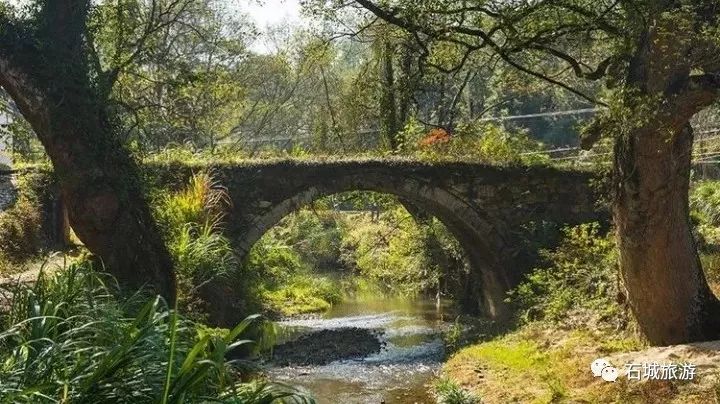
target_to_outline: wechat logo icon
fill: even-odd
[[[608,360],[602,358],[598,358],[591,363],[590,367],[594,377],[600,377],[604,380],[608,382],[614,382],[618,378],[619,374],[618,369],[613,366]]]

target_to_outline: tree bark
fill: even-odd
[[[653,345],[664,345],[720,338],[720,304],[709,288],[701,266],[689,220],[689,183],[693,138],[690,120],[694,114],[712,103],[717,97],[716,90],[709,88],[697,88],[692,85],[691,68],[676,57],[686,53],[683,39],[669,27],[657,26],[641,40],[631,61],[627,80],[631,89],[625,99],[626,106],[647,105],[631,111],[629,122],[621,122],[615,148],[614,167],[616,190],[613,212],[620,255],[620,267],[629,302],[641,329]]]
[[[620,264],[631,307],[640,326],[651,344],[664,345],[717,338],[720,334],[720,308],[705,279],[690,228],[688,198],[692,137],[692,130],[687,124],[668,141],[659,133],[639,129],[626,139],[618,141],[615,164],[619,185],[613,213],[616,227],[620,256]]]
[[[392,45],[389,41],[382,42],[382,84],[380,106],[380,113],[382,121],[382,131],[386,139],[391,152],[398,152],[401,145],[399,137],[400,133],[397,116],[396,88],[395,81],[395,76],[393,64],[393,59],[394,53]]]
[[[47,3],[38,15],[42,22],[37,32],[29,32],[0,19],[2,26],[0,41],[0,84],[10,95],[41,141],[53,165],[62,197],[66,205],[70,223],[76,234],[89,250],[102,260],[106,270],[115,276],[121,285],[134,289],[147,286],[173,304],[175,297],[175,282],[172,261],[156,225],[144,195],[138,166],[123,145],[108,105],[89,70],[84,33],[89,4],[81,0],[59,0]]]

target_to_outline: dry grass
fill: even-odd
[[[620,368],[631,357],[636,364],[638,359],[651,362],[655,356],[643,354],[654,352],[652,348],[645,348],[639,340],[630,336],[613,336],[602,332],[550,330],[539,325],[529,325],[518,331],[491,341],[468,347],[455,354],[445,365],[444,373],[461,386],[479,395],[485,403],[506,403],[510,402],[535,403],[567,402],[580,403],[718,403],[717,391],[720,360],[714,360],[715,355],[720,355],[720,343],[717,350],[710,348],[701,353],[683,346],[667,348],[662,352],[676,364],[686,360],[691,363],[705,363],[694,382],[678,381],[629,381],[623,375],[613,384],[592,376],[589,365],[597,357],[607,357]],[[676,354],[667,354],[670,349]],[[627,354],[634,351],[636,355]]]

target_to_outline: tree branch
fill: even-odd
[[[0,11],[0,85],[12,99],[22,114],[32,125],[34,130],[47,128],[47,118],[41,107],[44,95],[34,83],[23,65],[29,65],[40,62],[35,59],[39,53],[32,43],[32,33],[23,28],[14,21],[6,14]]]
[[[131,64],[141,57],[146,50],[146,45],[152,36],[162,30],[180,22],[181,18],[189,8],[191,2],[186,0],[174,0],[167,5],[164,9],[158,10],[157,2],[153,0],[147,21],[141,35],[129,46],[132,50],[129,56],[121,60],[121,51],[116,49],[116,65],[105,73],[104,79],[109,90],[111,90],[121,73]]]
[[[605,59],[598,64],[597,68],[588,72],[584,71],[580,62],[573,57],[566,53],[551,47],[544,45],[533,45],[530,47],[550,54],[565,61],[572,69],[574,73],[578,78],[582,78],[590,80],[598,80],[604,77],[610,64],[614,58],[610,57]]]
[[[602,30],[609,34],[616,36],[622,36],[627,34],[619,28],[614,26],[605,19],[605,16],[616,7],[620,4],[621,0],[616,0],[604,11],[598,15],[595,14],[590,11],[579,6],[578,5],[566,2],[558,2],[557,6],[565,9],[587,18],[591,20],[592,23]]]
[[[562,88],[593,104],[606,105],[593,97],[563,82],[525,66],[514,60],[506,50],[492,38],[491,34],[481,29],[459,26],[452,26],[439,30],[435,30],[421,25],[398,15],[395,11],[384,9],[370,0],[354,0],[360,5],[378,17],[392,24],[412,32],[419,32],[437,40],[453,43],[469,48],[473,51],[488,47],[509,65],[527,74]],[[482,41],[478,44],[472,44],[447,36],[448,33],[456,33],[478,38]],[[532,10],[524,10],[522,15],[528,14]],[[498,29],[496,25],[490,32],[494,32]],[[539,3],[538,8],[545,3]],[[515,17],[515,19],[523,17]]]

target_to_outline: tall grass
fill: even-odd
[[[180,311],[197,319],[205,318],[225,325],[239,320],[233,315],[233,321],[217,320],[226,317],[225,308],[212,302],[222,301],[228,307],[239,301],[245,310],[255,310],[246,303],[253,300],[250,282],[239,282],[248,278],[241,273],[241,268],[228,238],[223,235],[223,223],[226,212],[231,203],[226,191],[213,177],[210,172],[202,171],[194,174],[184,188],[176,192],[165,193],[156,199],[155,212],[166,239],[167,245],[174,260],[178,283],[178,299],[180,303]]]
[[[226,207],[231,204],[226,192],[209,172],[200,172],[193,175],[184,189],[178,192],[164,195],[159,202],[156,212],[168,240],[168,246],[176,262],[176,270],[180,276],[192,281],[193,286],[197,287],[215,277],[227,274],[237,265],[230,242],[222,235],[222,226]]]
[[[184,190],[163,196],[158,212],[161,222],[169,228],[178,229],[188,223],[203,224],[207,223],[220,224],[224,216],[225,209],[231,203],[226,191],[213,177],[212,173],[204,171],[193,174]]]
[[[241,337],[258,318],[252,315],[231,331],[218,331],[199,326],[168,309],[159,298],[144,298],[139,294],[121,302],[115,296],[113,279],[92,271],[88,264],[77,264],[53,275],[41,274],[34,285],[18,285],[4,288],[3,294],[11,297],[0,318],[0,403],[185,403],[206,402],[237,403],[313,402],[287,387],[262,381],[240,382],[240,362],[225,359],[233,349],[253,343]]]

